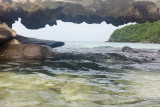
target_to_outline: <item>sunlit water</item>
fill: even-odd
[[[62,58],[54,60],[52,59],[47,59],[43,61],[1,61],[0,64],[0,107],[160,107],[160,73],[152,71],[143,71],[139,69],[129,68],[124,67],[128,63],[110,63],[103,61],[101,61],[103,57],[99,56],[99,54],[96,54],[97,60],[94,61],[94,56],[91,55],[91,59],[86,59],[84,60],[83,56],[79,56],[77,59],[72,57],[66,58]],[[73,47],[79,50],[81,45],[77,42],[77,44],[68,42],[66,48],[71,47],[70,51]],[[118,44],[113,44],[116,46],[121,46]],[[76,45],[75,47],[70,45],[72,44]],[[152,47],[152,43],[150,46]]]

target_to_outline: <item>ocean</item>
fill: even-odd
[[[65,46],[71,46],[79,48],[78,47],[82,48],[80,47],[88,48],[103,47],[117,47],[121,48],[125,46],[128,46],[132,48],[145,49],[160,49],[160,44],[148,43],[128,43],[114,42],[93,42],[87,41],[89,42],[85,41],[66,41],[65,44]]]
[[[120,52],[123,46],[129,46],[133,48],[143,49],[147,49],[151,50],[160,48],[160,44],[133,43],[120,43],[98,42],[66,42],[66,45],[62,47],[54,49],[52,50],[63,54],[55,59],[50,58],[43,60],[16,61],[0,61],[0,107],[160,107],[160,70],[158,67],[156,70],[152,69],[147,69],[147,64],[152,65],[149,63],[141,63],[137,62],[127,61],[122,57],[114,56],[116,52]],[[152,63],[153,68],[160,66]],[[144,68],[137,68],[137,66],[143,65]],[[107,51],[110,54],[106,54]],[[137,65],[135,66],[131,66],[129,65]]]

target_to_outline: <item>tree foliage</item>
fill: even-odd
[[[156,43],[160,43],[160,20],[152,23],[148,22],[141,24],[130,25],[122,28],[120,29],[115,30],[112,34],[110,38],[110,40],[111,40],[115,42],[145,42]]]

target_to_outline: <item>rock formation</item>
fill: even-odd
[[[46,58],[52,54],[49,53],[51,53],[49,49],[48,48],[48,47],[38,45],[34,44],[14,44],[10,45],[7,45],[0,48],[0,59],[16,60],[31,59],[42,59]],[[55,57],[54,55],[53,57]]]
[[[45,27],[46,24],[52,25],[56,24],[56,20],[68,21],[76,23],[86,22],[89,23],[100,23],[103,21],[110,23],[114,25],[119,25],[130,22],[135,22],[142,23],[146,21],[154,21],[160,19],[160,1],[158,0],[0,0],[0,22],[5,22],[11,27],[14,22],[20,17],[22,19],[21,21],[27,28],[34,29]]]
[[[57,41],[45,40],[38,39],[25,37],[18,35],[17,34],[16,38],[20,43],[25,44],[33,44],[46,45],[53,48],[59,47],[64,45],[64,42]]]
[[[16,32],[14,31],[10,28],[4,23],[2,24],[0,24],[0,59],[16,60],[23,59],[41,59],[45,58],[50,57],[54,58],[55,57],[59,54],[58,53],[51,51],[53,50],[46,46],[40,46],[43,45],[49,45],[53,47],[61,46],[65,44],[62,42],[49,41],[45,40],[34,39],[23,37],[17,36]],[[25,44],[21,44],[22,40],[23,42],[25,38],[26,39],[26,43]],[[27,40],[31,40],[29,41],[27,43]],[[20,38],[20,41],[17,39]],[[39,44],[41,45],[36,45]]]

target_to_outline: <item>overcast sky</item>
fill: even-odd
[[[103,22],[100,24],[88,24],[84,23],[80,24],[76,24],[68,22],[63,22],[59,20],[57,21],[57,25],[52,26],[46,25],[46,27],[41,29],[35,30],[26,29],[20,22],[20,18],[19,21],[15,21],[17,22],[13,25],[13,29],[17,32],[17,34],[29,37],[32,37],[42,39],[54,40],[61,41],[103,41],[103,42],[108,40],[108,39],[115,29],[121,28],[122,27],[127,25],[116,27],[110,24],[105,24],[107,23]],[[127,24],[128,25],[132,23]]]

